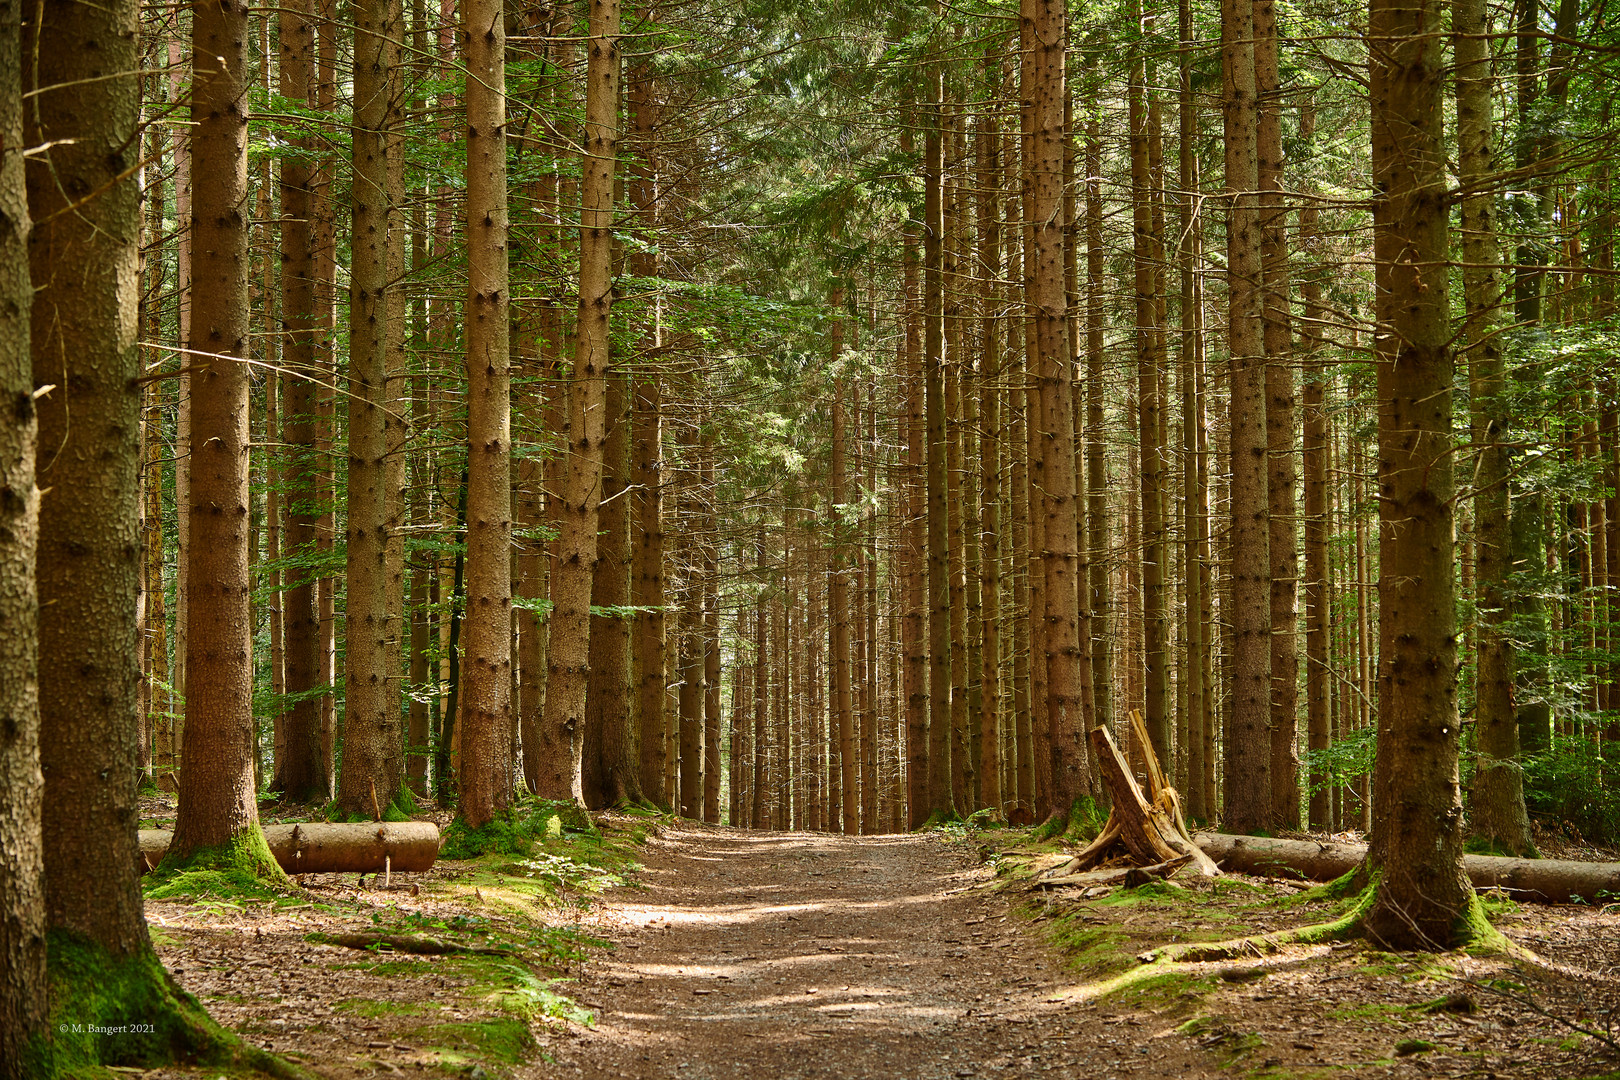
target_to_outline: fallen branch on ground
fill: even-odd
[[[1620,863],[1588,863],[1565,860],[1508,858],[1470,854],[1464,857],[1464,868],[1477,890],[1500,889],[1512,899],[1545,903],[1602,902],[1620,895]],[[1225,869],[1257,875],[1321,881],[1333,880],[1358,867],[1366,855],[1366,845],[1241,836],[1215,833],[1200,833],[1193,837],[1199,847]]]
[[[393,951],[417,955],[479,955],[509,957],[516,955],[515,950],[490,947],[467,946],[426,936],[371,933],[354,933],[346,934],[312,933],[305,938],[311,942],[355,949],[370,950],[385,946]]]

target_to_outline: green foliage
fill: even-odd
[[[533,800],[521,804],[478,829],[470,829],[459,816],[445,831],[440,857],[448,859],[472,859],[487,855],[529,855],[537,842],[561,838],[564,833],[595,833],[595,828],[587,813],[571,802]]]
[[[1360,777],[1371,773],[1376,755],[1377,739],[1376,726],[1370,726],[1355,731],[1323,750],[1307,750],[1303,756],[1300,773],[1311,778],[1307,795],[1314,795],[1329,788],[1347,786]]]
[[[1571,736],[1555,734],[1551,745],[1545,752],[1526,758],[1524,766],[1526,806],[1533,815],[1554,825],[1573,829],[1594,843],[1610,843],[1620,838],[1620,755],[1604,757],[1605,745],[1584,734]]]

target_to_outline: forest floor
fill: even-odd
[[[820,1078],[1093,1077],[1433,1077],[1571,1080],[1620,1072],[1620,909],[1494,905],[1497,926],[1549,963],[1534,973],[1502,958],[1390,956],[1353,941],[1210,964],[1143,964],[1138,955],[1170,942],[1231,939],[1330,918],[1334,903],[1309,900],[1300,886],[1242,876],[1120,889],[1029,891],[1031,874],[1058,856],[1015,843],[1020,834],[967,831],[857,838],[803,833],[765,833],[615,815],[599,817],[600,834],[556,834],[532,855],[441,863],[426,875],[398,875],[389,883],[347,875],[308,875],[297,895],[148,897],[147,914],[163,962],[223,1025],[327,1078],[458,1075],[481,1078]],[[321,943],[320,935],[370,933],[422,935],[470,951],[430,956]],[[213,1080],[220,1071],[168,1068],[145,1073],[153,1080]]]

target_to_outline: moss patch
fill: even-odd
[[[438,1051],[447,1063],[454,1064],[473,1059],[493,1060],[508,1064],[520,1064],[537,1045],[527,1024],[515,1019],[497,1019],[481,1022],[435,1024],[412,1032],[411,1037]]]
[[[178,898],[196,893],[179,892],[159,893],[185,875],[216,874],[221,876],[194,880],[195,887],[215,889],[214,895],[247,895],[248,889],[259,894],[246,897],[253,899],[272,899],[293,890],[292,883],[273,856],[258,824],[254,823],[219,846],[199,849],[184,858],[178,857],[172,844],[159,866],[142,881],[149,896],[155,899]],[[232,894],[216,891],[228,888],[242,890]]]
[[[416,1015],[428,1010],[428,1006],[417,1003],[388,1001],[369,999],[350,999],[337,1003],[334,1007],[339,1010],[351,1012],[362,1017],[373,1018],[395,1015]]]
[[[44,1039],[35,1042],[26,1053],[24,1074],[40,1078],[103,1076],[105,1067],[140,1068],[180,1063],[246,1067],[268,1075],[296,1080],[308,1077],[303,1070],[241,1042],[209,1017],[196,998],[175,984],[149,948],[127,957],[115,957],[103,947],[78,935],[58,930],[50,932],[47,943],[52,1005]]]

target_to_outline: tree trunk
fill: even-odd
[[[1443,130],[1440,2],[1371,0],[1369,12],[1374,200],[1378,384],[1380,579],[1379,747],[1374,776],[1374,826],[1368,868],[1383,875],[1365,926],[1370,937],[1391,949],[1446,949],[1456,940],[1473,895],[1462,869],[1461,793],[1459,789],[1453,539],[1452,357],[1447,299],[1447,206]]]
[[[548,799],[581,799],[582,732],[589,660],[589,609],[592,573],[597,554],[597,535],[604,453],[604,419],[609,356],[614,179],[617,156],[617,116],[620,76],[618,0],[599,0],[589,6],[586,115],[581,189],[580,284],[575,357],[569,393],[569,447],[564,484],[559,496],[560,539],[552,586],[553,603],[546,711],[540,734],[547,763],[539,793]]]
[[[1257,160],[1263,293],[1261,301],[1265,363],[1265,396],[1269,508],[1271,704],[1270,737],[1271,813],[1274,828],[1298,829],[1300,814],[1298,782],[1297,723],[1298,647],[1296,629],[1298,557],[1296,533],[1297,509],[1294,427],[1294,386],[1289,274],[1285,232],[1287,208],[1283,194],[1282,93],[1279,84],[1277,19],[1274,0],[1253,0],[1257,117]]]
[[[44,911],[45,865],[41,838],[43,793],[38,667],[39,611],[35,580],[40,500],[34,477],[37,427],[29,336],[33,290],[29,275],[29,209],[23,150],[22,27],[24,4],[0,1],[0,395],[13,404],[0,424],[0,627],[0,710],[8,729],[0,744],[0,1079],[26,1080],[25,1052],[43,1033],[48,1007]]]
[[[347,479],[345,725],[338,802],[339,811],[351,816],[368,816],[372,789],[384,806],[395,801],[404,773],[399,659],[400,605],[394,602],[393,574],[402,541],[403,456],[391,435],[389,415],[398,409],[398,395],[389,394],[389,344],[395,317],[389,259],[391,221],[387,195],[392,156],[399,152],[392,133],[400,114],[398,78],[401,20],[399,0],[366,0],[354,6],[356,51],[352,159],[354,173],[350,281],[350,323],[347,407],[349,457]]]
[[[1000,678],[1001,626],[1001,427],[1002,332],[999,282],[1002,271],[999,185],[1001,181],[1001,136],[993,108],[980,113],[975,139],[978,198],[977,209],[980,322],[982,346],[979,375],[980,467],[982,476],[981,627],[980,706],[979,718],[981,803],[1005,818],[1009,806],[1001,785],[1000,720],[1002,693]],[[987,47],[985,63],[987,90],[993,97],[1000,74],[994,60],[1000,44]]]
[[[636,607],[632,669],[636,678],[635,711],[640,742],[640,785],[642,797],[667,807],[672,795],[663,789],[664,762],[670,751],[665,738],[665,641],[664,542],[662,498],[662,378],[657,372],[644,372],[633,379],[631,475],[632,602]],[[644,279],[656,278],[662,270],[655,243],[659,206],[659,177],[655,131],[661,111],[655,95],[650,65],[644,60],[633,69],[627,89],[631,122],[640,151],[629,187],[630,201],[648,238],[648,246],[631,254],[632,273]],[[662,346],[661,301],[655,298],[649,323],[643,332],[643,348],[654,355]]]
[[[1181,505],[1185,662],[1179,677],[1185,689],[1186,811],[1195,818],[1208,817],[1204,754],[1205,700],[1202,673],[1209,646],[1202,617],[1203,599],[1200,542],[1205,506],[1198,475],[1198,444],[1202,423],[1202,402],[1199,394],[1197,292],[1195,283],[1198,169],[1194,143],[1197,127],[1192,87],[1193,25],[1191,0],[1178,0],[1178,176],[1176,261],[1178,270],[1180,330],[1178,365],[1181,413]]]
[[[180,864],[200,851],[248,838],[250,849],[260,847],[255,790],[256,742],[252,703],[249,548],[249,378],[245,359],[249,355],[248,222],[241,212],[247,194],[246,7],[203,4],[194,8],[193,51],[197,66],[192,92],[192,162],[196,177],[191,224],[196,288],[192,300],[189,363],[193,366],[189,505],[181,508],[190,522],[186,717],[179,788],[180,802],[170,860]]]
[[[1064,153],[1065,44],[1063,8],[1052,0],[1023,0],[1020,22],[1024,47],[1023,94],[1031,106],[1032,159],[1024,172],[1032,190],[1033,266],[1027,266],[1038,368],[1043,450],[1042,481],[1044,621],[1047,714],[1054,757],[1051,797],[1052,814],[1066,818],[1075,802],[1087,792],[1086,759],[1082,739],[1078,673],[1077,515],[1071,372],[1063,278],[1063,231],[1059,219]]]
[[[301,803],[325,802],[330,786],[320,735],[319,699],[313,692],[320,684],[320,614],[312,571],[295,566],[313,560],[319,516],[316,491],[320,466],[316,454],[316,391],[321,375],[316,358],[316,336],[322,325],[315,294],[316,271],[313,226],[313,166],[303,154],[291,154],[281,160],[281,239],[282,353],[281,410],[285,520],[283,552],[290,564],[281,598],[284,686],[292,701],[282,721],[282,751],[276,763],[284,800]],[[289,101],[310,103],[316,77],[315,27],[307,0],[292,0],[279,12],[280,92]],[[305,134],[294,143],[305,154],[314,155],[316,138]]]
[[[1304,305],[1302,331],[1307,366],[1303,382],[1304,547],[1305,551],[1304,602],[1306,629],[1306,695],[1308,748],[1313,752],[1324,752],[1331,746],[1330,685],[1330,642],[1332,623],[1329,551],[1329,431],[1325,387],[1332,375],[1322,355],[1326,343],[1322,329],[1329,315],[1322,298],[1323,267],[1308,267],[1300,286]],[[1330,795],[1325,776],[1318,769],[1309,776],[1308,827],[1313,830],[1331,830],[1334,825]],[[1322,250],[1316,205],[1309,202],[1301,207],[1299,233],[1302,250],[1313,253]],[[1308,101],[1301,111],[1300,138],[1309,153],[1315,131],[1315,106]]]
[[[590,617],[590,668],[587,693],[582,786],[586,806],[593,808],[631,805],[640,801],[639,767],[640,755],[631,709],[629,666],[632,622],[617,613]],[[598,556],[593,573],[592,605],[599,609],[618,609],[630,604],[630,500],[625,496],[629,483],[632,433],[628,375],[615,371],[608,378],[602,495],[597,542]]]
[[[955,815],[951,781],[951,623],[947,494],[947,426],[944,343],[944,156],[942,59],[930,59],[927,69],[929,107],[925,107],[923,309],[924,332],[923,371],[926,420],[926,507],[929,682],[926,809],[917,808],[925,818]]]
[[[1497,313],[1500,291],[1495,267],[1501,260],[1490,185],[1496,172],[1488,18],[1483,0],[1456,0],[1453,7],[1459,183],[1466,193],[1461,200],[1460,232],[1465,319],[1459,339],[1468,365],[1472,437],[1479,459],[1473,482],[1474,538],[1476,549],[1476,729],[1479,760],[1470,800],[1472,835],[1511,854],[1524,855],[1533,850],[1519,761],[1519,731],[1514,706],[1514,657],[1506,626],[1510,615],[1507,591],[1512,578],[1508,449],[1503,443],[1509,423]]]
[[[1222,54],[1227,198],[1230,202],[1227,267],[1230,368],[1230,443],[1231,479],[1229,540],[1234,646],[1231,658],[1231,703],[1225,741],[1226,775],[1225,823],[1232,832],[1267,832],[1272,826],[1270,752],[1271,652],[1268,457],[1264,355],[1260,305],[1261,260],[1258,203],[1256,88],[1252,0],[1222,0]]]
[[[845,414],[846,381],[837,374],[843,348],[843,322],[838,317],[844,301],[843,288],[834,287],[828,301],[834,320],[829,337],[834,373],[831,408],[831,450],[829,483],[830,573],[828,577],[830,637],[829,646],[832,671],[833,710],[840,756],[841,821],[845,834],[855,834],[859,828],[859,789],[855,766],[855,733],[852,694],[852,666],[848,580],[848,533],[843,520],[846,498],[847,420]]]
[[[1145,672],[1145,726],[1154,751],[1161,762],[1172,762],[1168,703],[1168,623],[1165,603],[1167,546],[1163,516],[1165,479],[1163,447],[1160,442],[1159,349],[1158,262],[1153,224],[1153,182],[1150,176],[1149,113],[1146,97],[1146,64],[1140,46],[1132,51],[1129,85],[1130,152],[1132,185],[1139,482],[1137,488],[1141,535],[1142,596]],[[1145,30],[1151,27],[1138,6],[1134,17]]]

